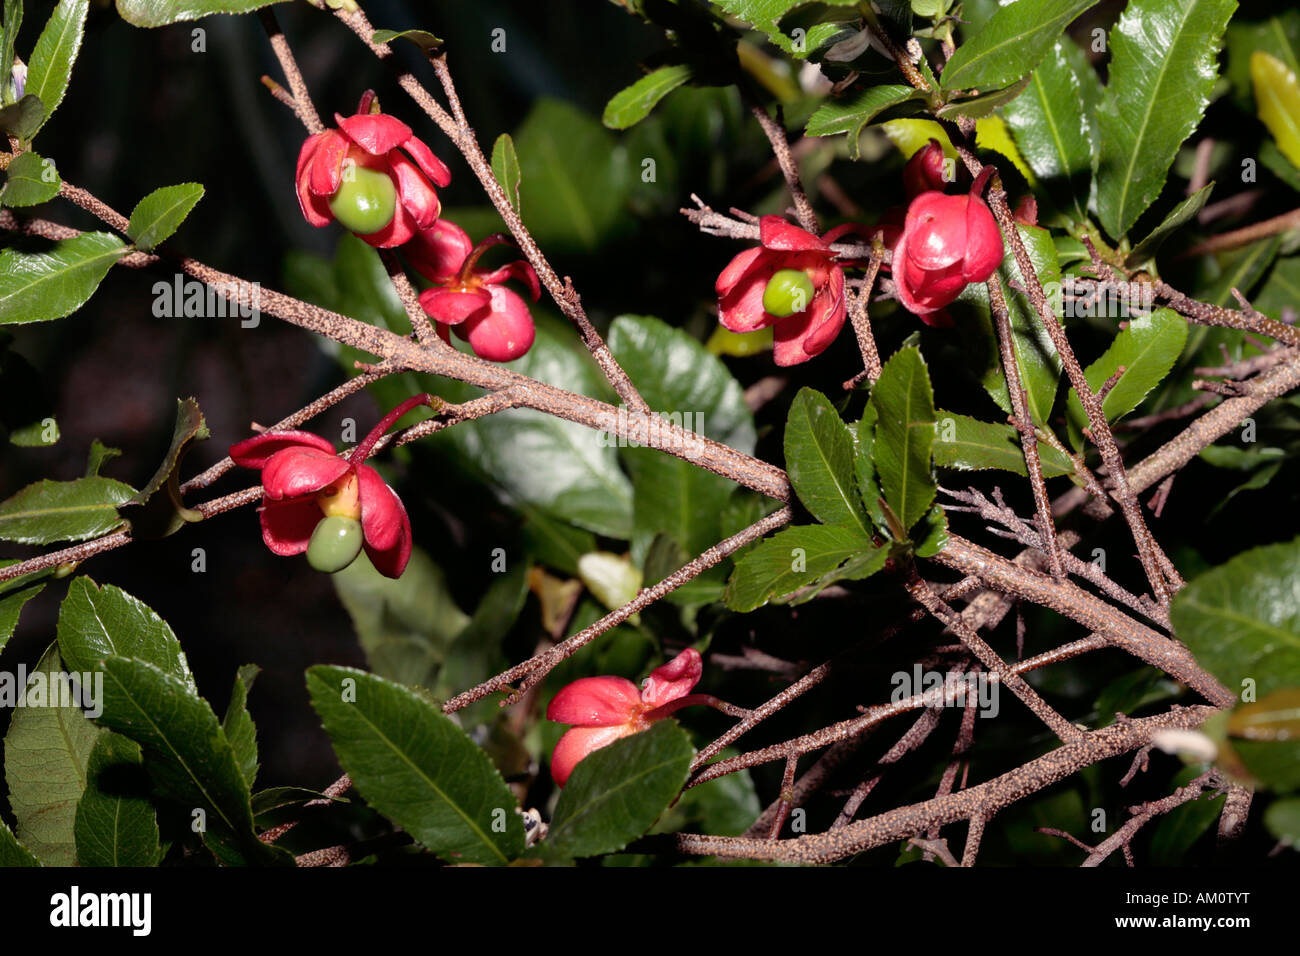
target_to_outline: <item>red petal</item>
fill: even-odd
[[[603,676],[578,679],[562,688],[553,698],[547,709],[547,720],[582,727],[600,727],[622,724],[632,720],[642,707],[642,694],[632,682],[620,677]]]
[[[328,225],[333,219],[333,214],[324,198],[312,194],[309,187],[312,167],[312,160],[320,141],[328,133],[321,133],[308,139],[301,150],[296,173],[296,191],[302,213],[309,224],[318,228]]]
[[[451,173],[449,169],[430,149],[423,141],[416,137],[412,136],[402,144],[402,148],[412,157],[420,168],[434,184],[440,187],[445,187],[449,185],[451,180]]]
[[[262,481],[267,497],[271,499],[288,499],[313,494],[347,473],[352,467],[346,460],[333,454],[306,447],[292,447],[283,450],[270,457],[262,470]]]
[[[987,280],[1003,261],[1004,256],[1002,236],[997,223],[987,205],[981,199],[971,198],[966,214],[966,246],[963,269],[963,276],[967,281],[980,282]]]
[[[315,434],[303,431],[275,431],[263,433],[232,445],[229,450],[230,457],[240,466],[259,469],[264,467],[268,459],[278,452],[294,446],[304,446],[316,449],[333,455],[335,450],[333,445],[325,439]]]
[[[400,146],[412,137],[412,129],[392,115],[379,113],[345,117],[335,114],[338,125],[351,140],[373,155],[382,155]]]
[[[412,548],[412,534],[408,515],[400,499],[372,468],[362,465],[357,468],[361,486],[362,519],[365,550],[373,565],[381,574],[394,579],[401,576],[409,560]],[[381,542],[389,542],[385,547]]]
[[[945,268],[964,257],[966,247],[966,217],[969,196],[949,196],[936,192],[926,192],[917,197],[909,207],[904,232],[908,239],[909,254],[913,261],[926,270]]]
[[[727,295],[739,284],[744,280],[750,269],[754,267],[758,260],[769,254],[761,247],[753,247],[738,254],[734,257],[719,275],[714,287],[719,297]]]
[[[903,233],[894,249],[894,259],[895,267],[893,271],[895,282],[896,295],[900,303],[909,311],[918,316],[934,310],[917,300],[913,294],[908,277],[908,267],[907,232]]]
[[[491,295],[487,290],[461,291],[434,287],[423,291],[419,297],[420,304],[426,313],[437,322],[449,325],[458,325],[475,313],[491,306]]]
[[[687,648],[673,659],[651,672],[644,683],[641,692],[641,699],[649,708],[656,708],[690,693],[702,676],[702,658],[698,651],[693,648]]]
[[[533,302],[537,301],[540,296],[540,284],[537,276],[531,264],[524,260],[515,260],[490,273],[479,275],[480,280],[487,284],[500,284],[512,278],[524,282],[529,288]]]
[[[804,340],[813,324],[813,313],[811,308],[802,313],[798,313],[777,322],[774,328],[774,361],[779,366],[786,367],[800,364],[809,360],[812,356],[804,350]]]
[[[437,220],[440,210],[440,201],[433,187],[416,166],[399,151],[391,151],[388,156],[400,203],[410,212],[418,229],[427,229]]]
[[[469,316],[459,331],[463,331],[476,355],[489,361],[508,362],[525,355],[535,339],[535,329],[527,304],[513,292],[500,286],[490,286],[491,308],[487,313],[479,312]]]
[[[342,180],[342,167],[349,148],[349,142],[335,130],[325,131],[310,164],[310,177],[308,183],[312,195],[326,197],[331,196],[338,191]]]
[[[306,551],[313,531],[324,516],[313,497],[305,497],[280,501],[267,500],[259,512],[264,543],[274,553],[281,556],[297,555]]]
[[[440,219],[430,227],[421,230],[405,248],[406,255],[417,272],[434,282],[441,282],[458,272],[473,248],[473,244],[468,235],[460,226],[445,219]]]
[[[566,732],[557,744],[551,758],[551,770],[553,778],[558,786],[563,787],[577,764],[589,754],[623,737],[636,732],[630,725],[621,724],[607,727],[575,727]]]
[[[826,252],[829,246],[816,236],[790,223],[778,216],[768,215],[760,218],[760,240],[763,247],[769,250],[787,252]]]
[[[731,286],[729,291],[719,296],[719,318],[722,325],[733,332],[744,333],[767,327],[777,320],[763,309],[763,298],[767,283],[781,266],[780,258],[767,253],[762,260],[744,272],[739,281]],[[762,254],[766,250],[756,250]]]
[[[845,277],[841,268],[834,268],[828,280],[814,297],[809,311],[814,315],[814,325],[804,338],[802,347],[809,357],[820,354],[835,340],[842,328],[847,314],[844,290]]]
[[[416,222],[412,214],[407,210],[403,204],[397,203],[393,218],[387,227],[374,233],[358,236],[364,241],[373,247],[380,248],[391,248],[403,245],[415,236],[417,232]]]

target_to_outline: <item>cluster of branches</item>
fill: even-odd
[[[665,838],[677,852],[793,862],[826,862],[908,838],[930,854],[957,863],[940,830],[950,822],[968,821],[960,864],[974,863],[986,822],[1011,804],[1106,758],[1136,752],[1135,773],[1161,731],[1193,728],[1236,698],[1171,635],[1167,608],[1184,581],[1147,526],[1138,495],[1158,485],[1162,496],[1181,466],[1271,400],[1300,385],[1300,332],[1244,307],[1239,311],[1199,303],[1158,282],[1155,293],[1192,322],[1240,329],[1275,340],[1264,358],[1219,369],[1231,381],[1203,383],[1224,400],[1188,421],[1182,431],[1140,462],[1126,463],[1101,407],[1107,386],[1094,393],[1047,298],[1017,230],[997,171],[988,185],[988,201],[1028,286],[1026,292],[1088,416],[1087,434],[1103,463],[1095,472],[1030,421],[1001,287],[993,280],[988,285],[1005,374],[1035,503],[1035,515],[1021,519],[996,496],[948,492],[1024,549],[1009,559],[954,533],[939,554],[894,574],[915,607],[884,636],[932,616],[960,641],[947,666],[955,673],[979,672],[1016,695],[1060,741],[1060,747],[995,778],[967,788],[957,776],[973,738],[975,709],[967,705],[947,770],[933,798],[854,821],[857,811],[892,764],[930,738],[943,707],[954,705],[954,684],[878,707],[782,743],[716,761],[718,753],[826,679],[835,658],[806,671],[765,703],[736,713],[738,722],[697,754],[687,788],[766,762],[785,763],[781,793],[741,838],[678,833]],[[454,349],[435,334],[395,254],[384,250],[386,267],[411,322],[412,335],[403,336],[264,288],[256,304],[265,313],[376,357],[359,375],[269,427],[273,430],[297,427],[374,381],[407,371],[441,375],[483,388],[485,396],[460,404],[444,403],[431,419],[388,436],[375,451],[510,408],[529,408],[602,431],[684,458],[683,448],[701,449],[688,460],[784,505],[746,529],[720,542],[585,629],[445,702],[447,714],[504,691],[503,707],[517,704],[560,663],[625,620],[791,519],[791,488],[783,469],[697,435],[686,443],[681,429],[653,414],[587,317],[576,288],[552,268],[497,181],[461,106],[444,53],[428,55],[446,107],[379,42],[363,12],[335,10],[334,15],[392,70],[396,82],[443,132],[464,158],[557,306],[570,321],[626,408],[621,415],[606,403],[544,383]],[[1206,702],[1091,730],[1065,719],[1032,689],[1022,675],[1102,648],[1117,648],[1159,669],[1200,695]],[[787,815],[820,788],[882,722],[909,712],[918,716],[852,791],[834,825],[826,832],[780,839]],[[1057,522],[1076,507],[1100,520],[1119,510],[1134,541],[1151,593],[1134,595],[1070,552],[1080,537]],[[1003,660],[979,634],[1002,621],[1016,601],[1043,606],[1083,626],[1086,636],[1015,664]],[[1132,808],[1132,817],[1115,834],[1087,852],[1091,866],[1127,845],[1142,824],[1211,788],[1229,791],[1219,833],[1235,837],[1243,827],[1251,795],[1211,770],[1164,800]],[[848,307],[865,365],[861,378],[874,382],[882,369],[867,307],[887,253],[878,242],[869,248],[845,244],[840,257],[868,261],[865,280],[850,285]],[[288,86],[265,80],[311,134],[324,129],[286,39],[269,10],[260,13]],[[803,228],[819,233],[780,119],[755,102],[751,110],[768,137]],[[117,264],[137,270],[166,261],[238,303],[248,285],[200,261],[165,252],[126,254]],[[0,569],[0,581],[50,567],[71,565],[132,541],[129,529]],[[1073,459],[1085,485],[1050,501],[1038,455],[1038,442],[1049,441]],[[737,209],[724,216],[698,202],[683,214],[707,233],[757,238],[755,219]],[[63,240],[78,232],[57,223],[0,211],[0,229]],[[59,193],[123,234],[128,220],[91,194],[64,181]],[[205,518],[259,501],[260,486],[192,505]],[[944,122],[973,176],[984,168],[973,152],[973,124]],[[235,466],[229,457],[182,485],[183,494],[203,490]],[[883,37],[914,86],[926,83],[895,43]],[[341,847],[302,857],[305,866],[347,860]],[[746,664],[789,675],[790,667],[756,652]],[[960,580],[946,585],[924,577],[933,568],[957,572]],[[1097,280],[1114,280],[1113,270],[1093,252]],[[1195,416],[1207,401],[1174,410],[1169,417]],[[825,751],[799,776],[800,758]],[[271,842],[290,828],[283,825],[262,835]],[[328,790],[335,795],[349,786],[343,777]]]

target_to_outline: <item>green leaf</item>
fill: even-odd
[[[1300,168],[1300,86],[1294,69],[1266,52],[1258,50],[1251,54],[1250,69],[1254,95],[1260,119],[1268,129],[1280,150],[1295,167]]]
[[[1253,298],[1252,304],[1258,311],[1275,319],[1281,319],[1284,308],[1300,308],[1300,255],[1277,260],[1265,281]]]
[[[686,781],[694,750],[685,732],[671,719],[654,723],[648,730],[621,739],[588,755],[575,767],[554,809],[548,835],[536,852],[551,858],[581,858],[621,850],[632,840],[647,832],[677,795]]]
[[[1170,613],[1176,636],[1188,646],[1200,664],[1221,680],[1229,689],[1239,693],[1247,679],[1255,681],[1257,697],[1285,687],[1300,686],[1300,538],[1291,542],[1254,548],[1195,578],[1174,597]]]
[[[44,321],[64,317],[79,309],[91,296],[111,267],[128,250],[121,240],[106,233],[93,232],[54,242],[48,252],[30,253],[11,248],[0,250],[0,325]]]
[[[1177,866],[1183,863],[1186,855],[1198,841],[1217,821],[1222,811],[1226,795],[1215,795],[1212,791],[1202,793],[1197,799],[1182,804],[1160,818],[1153,830],[1149,850],[1149,864],[1162,867]],[[1187,767],[1180,771],[1171,782],[1171,791],[1186,785],[1202,772],[1199,767]]]
[[[1115,240],[1126,234],[1161,191],[1179,146],[1189,137],[1201,120],[1217,75],[1217,57],[1226,23],[1236,6],[1235,0],[1131,0],[1110,34],[1111,56],[1109,78],[1098,119],[1097,211],[1102,225]]]
[[[451,643],[471,619],[456,604],[447,585],[443,571],[422,548],[415,547],[403,576],[393,579],[380,574],[365,557],[331,577],[341,602],[350,616],[371,672],[404,685],[432,688],[446,660]]]
[[[235,679],[226,713],[222,723],[222,730],[233,748],[242,775],[251,791],[259,769],[256,726],[247,709],[247,697],[260,668],[253,664],[247,664],[240,668]]]
[[[878,415],[876,407],[868,402],[864,408],[862,417],[852,430],[855,447],[854,468],[859,497],[877,528],[887,529],[887,524],[880,501],[882,497],[872,457],[874,448],[875,432]]]
[[[515,137],[521,173],[520,199],[529,206],[528,227],[542,246],[567,251],[595,252],[620,228],[623,218],[623,205],[628,190],[630,163],[614,145],[610,132],[570,104],[544,98],[537,102]]]
[[[1202,288],[1198,288],[1198,298],[1213,305],[1237,308],[1236,301],[1230,290],[1235,288],[1244,295],[1250,295],[1249,291],[1268,269],[1280,248],[1281,236],[1272,236],[1214,256],[1212,274],[1217,276]]]
[[[254,11],[285,0],[117,0],[117,10],[123,19],[135,26],[149,28],[162,26],[180,21],[198,19],[213,14],[240,14]]]
[[[1188,335],[1188,322],[1180,315],[1169,308],[1160,308],[1148,315],[1135,317],[1129,320],[1127,327],[1119,332],[1105,353],[1085,369],[1085,376],[1094,394],[1121,366],[1125,370],[1101,403],[1107,421],[1114,422],[1138,406],[1149,392],[1164,379],[1180,356]],[[1072,434],[1088,425],[1088,418],[1076,392],[1071,388],[1068,395],[1067,417],[1073,426]],[[1083,447],[1080,440],[1075,449]]]
[[[0,105],[9,104],[13,91],[11,74],[15,56],[15,46],[23,16],[23,0],[4,0],[3,15],[3,23],[0,27]]]
[[[139,201],[131,213],[127,233],[138,250],[151,251],[171,236],[184,221],[197,203],[204,196],[204,187],[197,183],[184,183],[173,186],[162,187],[153,191]]]
[[[0,130],[23,141],[28,141],[40,126],[45,115],[45,109],[39,98],[32,94],[26,94],[18,101],[0,109]]]
[[[942,74],[942,85],[945,90],[977,88],[988,89],[1007,85],[1032,71],[1071,21],[1097,0],[1021,0],[1001,7],[982,28],[968,35],[948,62]]]
[[[623,315],[612,321],[608,345],[651,409],[686,431],[686,442],[681,449],[689,456],[697,456],[704,438],[712,438],[747,454],[753,451],[755,436],[753,417],[746,404],[743,390],[723,362],[688,334],[652,317]],[[632,556],[641,564],[651,543],[659,533],[666,533],[691,556],[701,553],[721,537],[720,515],[735,486],[733,482],[680,458],[653,449],[626,447],[618,449],[633,478],[633,503]]]
[[[34,583],[39,575],[23,575],[0,584],[0,651],[2,651],[16,629],[23,606],[42,592],[45,586],[45,582]],[[0,568],[16,563],[18,559],[0,559]]]
[[[15,867],[33,867],[41,865],[38,859],[18,841],[2,818],[0,821],[0,867],[6,868]]]
[[[937,110],[935,115],[944,119],[953,119],[959,116],[978,119],[988,117],[998,108],[1018,98],[1029,85],[1030,78],[1026,76],[1016,82],[1004,87],[969,97],[955,98]]]
[[[935,411],[932,390],[926,366],[918,348],[905,347],[896,352],[884,365],[880,376],[872,390],[870,399],[878,414],[873,452],[873,459],[886,502],[908,530],[925,515],[934,500],[936,485],[931,469],[931,451],[934,440]]]
[[[7,177],[4,187],[0,192],[0,206],[21,207],[36,205],[47,201],[57,195],[61,184],[61,180],[52,161],[45,160],[33,151],[29,150],[20,154],[12,160],[7,170]]]
[[[155,811],[150,799],[150,783],[144,770],[141,749],[134,741],[112,732],[102,732],[91,750],[86,771],[86,788],[76,809],[75,828],[77,864],[84,867],[148,867],[157,865],[162,855]]]
[[[964,470],[1002,469],[1027,477],[1027,470],[1017,431],[1012,425],[986,422],[940,409],[936,412],[937,422],[933,455],[936,466]],[[1070,459],[1048,444],[1039,442],[1038,449],[1044,477],[1054,477],[1073,473],[1074,467]]]
[[[737,563],[724,597],[727,607],[740,612],[752,611],[774,597],[784,596],[832,572],[860,554],[871,549],[872,545],[858,534],[845,528],[827,525],[812,525],[788,528],[761,542],[746,553]]]
[[[80,576],[72,581],[60,608],[57,632],[60,652],[69,669],[79,672],[96,670],[101,659],[112,656],[129,657],[144,661],[192,687],[193,683],[186,658],[175,635],[167,623],[145,604],[126,592],[112,585],[98,586],[90,577]]]
[[[921,523],[914,529],[911,537],[915,544],[915,552],[917,556],[924,558],[932,557],[942,551],[950,539],[946,512],[941,505],[936,504],[927,514]]]
[[[411,29],[400,31],[382,29],[373,31],[372,42],[376,44],[386,44],[400,38],[413,43],[427,53],[436,49],[445,42],[428,31],[417,29]]]
[[[825,395],[811,388],[803,388],[796,396],[789,413],[784,434],[784,447],[787,470],[792,484],[800,500],[812,515],[825,524],[841,526],[860,536],[863,542],[870,540],[871,530],[856,490],[854,436]]]
[[[1273,836],[1283,843],[1293,848],[1300,845],[1300,797],[1289,797],[1273,801],[1265,811],[1263,820],[1266,827]]]
[[[38,97],[44,106],[46,113],[41,123],[47,122],[62,100],[71,76],[73,65],[81,45],[90,0],[60,0],[36,42],[29,64],[26,91]]]
[[[513,140],[509,134],[502,133],[493,144],[491,163],[493,172],[516,212],[521,212],[520,191],[521,171]]]
[[[1129,717],[1134,716],[1141,707],[1178,696],[1182,687],[1154,667],[1144,666],[1121,676],[1107,684],[1098,695],[1095,705],[1099,726],[1107,726],[1115,722],[1116,714],[1121,713]]]
[[[1125,259],[1125,265],[1132,268],[1140,265],[1153,256],[1168,236],[1198,214],[1208,199],[1215,183],[1211,182],[1178,204],[1155,229],[1136,245]]]
[[[193,442],[206,440],[211,434],[196,399],[188,398],[177,401],[177,410],[173,433],[166,455],[149,482],[124,505],[122,516],[130,522],[133,537],[162,537],[172,534],[187,522],[202,520],[202,514],[184,506],[179,489],[178,471],[181,461]],[[167,492],[164,496],[156,493],[165,487]]]
[[[104,709],[98,723],[136,741],[142,748],[144,765],[160,794],[189,808],[205,810],[205,841],[224,863],[286,862],[287,853],[259,841],[254,832],[249,790],[234,752],[209,704],[197,696],[191,684],[142,660],[111,656],[103,661],[104,683]]]
[[[505,864],[523,850],[524,834],[515,799],[486,754],[475,745],[456,724],[431,703],[406,688],[370,674],[348,668],[320,665],[309,668],[307,682],[311,699],[343,767],[366,802],[402,828],[425,847],[449,862]]]
[[[784,52],[802,59],[817,49],[826,41],[840,32],[840,25],[833,23],[817,23],[804,26],[806,33],[801,40],[783,31],[779,24],[788,12],[799,5],[795,0],[713,0],[713,5],[762,31]],[[844,0],[830,0],[837,4]]]
[[[134,496],[134,489],[118,480],[100,477],[84,477],[64,482],[43,479],[21,490],[0,504],[0,539],[29,544],[44,544],[65,540],[78,541],[101,537],[122,525],[116,507]]]
[[[720,836],[741,836],[763,811],[752,777],[747,769],[713,779],[684,791],[649,832],[653,834],[685,831],[702,832]],[[727,748],[718,755],[718,759],[727,759],[740,755],[734,748]]]
[[[674,64],[656,69],[614,95],[608,102],[603,113],[602,122],[607,128],[619,130],[627,129],[643,120],[657,104],[667,95],[690,80],[694,69],[688,64]]]
[[[1068,38],[1061,38],[1031,75],[1029,87],[1005,107],[1002,114],[1024,159],[1055,202],[1078,222],[1086,221],[1094,132],[1090,115],[1085,106],[1080,80],[1067,55],[1066,44],[1073,44]]]
[[[808,121],[805,132],[809,136],[826,136],[848,134],[850,159],[859,158],[859,138],[864,128],[874,120],[885,121],[908,111],[897,109],[905,104],[921,101],[923,95],[908,85],[882,85],[863,89],[850,97],[829,101],[820,106]]]
[[[73,829],[77,804],[86,785],[87,761],[99,731],[84,714],[77,701],[95,704],[93,683],[82,683],[78,693],[65,678],[55,678],[64,670],[56,648],[52,644],[28,677],[23,706],[15,708],[4,742],[5,773],[11,806],[17,821],[17,837],[47,866],[72,866],[77,859]]]

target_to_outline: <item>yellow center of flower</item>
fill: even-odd
[[[323,514],[328,517],[338,516],[361,520],[361,508],[359,498],[359,479],[354,471],[346,474],[317,493],[316,500]]]

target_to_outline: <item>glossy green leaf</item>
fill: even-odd
[[[744,453],[752,453],[755,440],[753,417],[745,402],[743,389],[720,359],[710,353],[695,338],[653,317],[624,315],[613,320],[608,340],[610,349],[654,412],[686,430],[682,451],[688,456],[686,460],[649,448],[620,448],[618,453],[632,474],[634,499],[632,545],[633,558],[641,563],[654,536],[665,532],[692,557],[715,543],[721,537],[720,515],[735,486],[733,482],[697,466],[690,458],[699,454],[703,438],[715,439]]]
[[[37,40],[29,62],[26,92],[37,96],[45,107],[44,124],[63,99],[82,40],[90,0],[60,0]]]
[[[41,124],[45,114],[44,107],[39,98],[31,94],[26,94],[18,101],[0,109],[0,131],[17,138],[21,142],[29,141]]]
[[[224,13],[237,14],[251,12],[285,0],[116,0],[118,12],[124,20],[138,27],[157,27],[180,21],[197,19],[211,15]]]
[[[378,675],[405,685],[432,687],[445,661],[450,644],[470,619],[456,604],[447,585],[443,571],[422,548],[415,547],[403,576],[394,579],[381,575],[365,557],[360,558],[347,568],[331,576],[341,601],[351,618],[370,670]]]
[[[494,175],[502,187],[509,201],[517,213],[521,211],[520,193],[521,171],[518,157],[513,140],[509,134],[503,133],[495,141],[492,149],[491,164]]]
[[[621,739],[590,754],[575,767],[555,807],[547,836],[537,852],[552,858],[581,858],[621,850],[627,843],[648,831],[684,786],[694,750],[685,732],[671,719],[654,723],[648,730]]]
[[[1266,19],[1251,23],[1242,16],[1234,17],[1226,30],[1226,44],[1228,57],[1227,74],[1232,84],[1234,97],[1239,108],[1247,113],[1255,107],[1250,69],[1251,55],[1257,51],[1266,53],[1275,58],[1300,76],[1300,10],[1294,7],[1278,9],[1281,5],[1274,5],[1275,12]]]
[[[1123,237],[1160,193],[1179,146],[1189,137],[1201,120],[1217,75],[1217,57],[1226,24],[1236,5],[1235,0],[1131,0],[1110,34],[1111,57],[1109,78],[1098,119],[1097,209],[1102,225],[1113,238]]]
[[[80,576],[72,581],[60,608],[58,623],[58,640],[61,655],[69,669],[77,672],[96,670],[100,660],[112,656],[129,657],[144,661],[191,686],[193,682],[186,658],[175,635],[167,623],[145,604],[126,592],[112,585],[98,586],[90,577]]]
[[[61,180],[52,161],[48,161],[29,149],[14,158],[6,171],[5,187],[0,191],[0,206],[21,207],[36,205],[47,201],[57,195],[61,184]]]
[[[885,499],[907,530],[924,516],[934,500],[936,486],[931,467],[931,452],[935,436],[934,425],[936,420],[932,389],[927,368],[918,348],[905,347],[896,352],[884,365],[880,376],[872,390],[870,399],[878,414],[873,452],[873,459]]]
[[[1021,0],[1001,7],[979,30],[970,32],[950,59],[942,74],[942,84],[945,90],[978,88],[987,89],[1008,85],[1033,70],[1072,20],[1097,0]]]
[[[224,863],[283,863],[288,854],[255,838],[249,790],[235,753],[213,711],[189,683],[140,659],[110,656],[104,660],[104,712],[97,722],[137,742],[142,747],[144,764],[159,793],[185,807],[204,810],[204,840]]]
[[[24,605],[41,593],[45,586],[45,582],[37,581],[35,575],[23,575],[16,579],[0,583],[0,651],[2,651],[16,629]],[[0,559],[0,568],[16,563],[16,559]]]
[[[11,75],[15,56],[15,46],[23,17],[23,0],[4,0],[3,11],[3,22],[0,26],[0,105],[9,104],[13,91]]]
[[[166,454],[149,482],[123,506],[122,516],[130,522],[133,538],[162,537],[172,534],[186,523],[202,520],[202,514],[185,506],[180,495],[178,473],[181,461],[193,442],[206,440],[211,434],[196,399],[188,398],[177,401],[177,412],[171,440]],[[165,488],[165,494],[157,494]]]
[[[656,69],[614,95],[608,102],[604,110],[602,121],[607,128],[619,130],[627,129],[643,120],[664,97],[691,79],[694,69],[688,64],[674,64]]]
[[[15,709],[4,742],[5,777],[9,790],[9,801],[17,822],[16,836],[47,866],[72,866],[76,860],[74,825],[76,809],[86,784],[86,768],[95,739],[101,732],[84,714],[78,703],[96,704],[94,683],[81,684],[78,692],[62,674],[63,666],[56,648],[52,644],[29,675],[23,705]]]
[[[1187,339],[1188,323],[1182,316],[1168,308],[1160,308],[1148,315],[1135,317],[1118,333],[1105,353],[1085,369],[1085,376],[1094,393],[1117,371],[1123,366],[1124,372],[1102,401],[1102,408],[1108,421],[1113,422],[1127,414],[1139,405],[1149,392],[1164,379],[1180,356]],[[1073,426],[1072,435],[1089,424],[1087,415],[1075,391],[1071,388],[1068,395],[1067,417]],[[1076,442],[1076,449],[1083,447],[1080,442]]]
[[[737,563],[724,596],[725,604],[734,611],[748,612],[761,606],[772,598],[786,595],[832,572],[873,546],[858,533],[832,525],[812,525],[785,529],[749,550]]]
[[[1170,613],[1176,636],[1188,646],[1201,665],[1218,677],[1231,691],[1241,692],[1247,680],[1253,681],[1257,698],[1286,687],[1300,686],[1300,538],[1291,542],[1254,548],[1193,579],[1174,598]]]
[[[127,230],[127,234],[137,248],[144,251],[151,251],[170,237],[183,222],[204,194],[204,187],[197,183],[183,183],[177,185],[159,188],[148,194],[136,205],[131,214]]]
[[[540,99],[514,137],[521,173],[520,200],[528,210],[527,225],[540,244],[549,249],[594,252],[623,225],[623,207],[633,165],[616,149],[610,133],[598,122],[571,105],[555,100]]]
[[[1300,738],[1269,741],[1264,740],[1232,739],[1231,744],[1232,749],[1252,778],[1264,787],[1280,792],[1300,790]]]
[[[0,325],[43,321],[65,317],[77,310],[89,299],[111,267],[128,249],[121,240],[107,233],[91,232],[53,243],[47,252],[24,252],[12,247],[0,251]]]
[[[320,664],[308,670],[307,682],[312,702],[330,738],[340,763],[368,804],[400,826],[425,847],[449,862],[505,864],[523,850],[524,832],[516,801],[486,754],[476,746],[454,722],[430,702],[406,688],[365,672]]]
[[[247,697],[260,668],[253,664],[246,664],[238,670],[233,686],[230,699],[222,724],[222,729],[234,752],[242,774],[251,792],[259,769],[256,725],[247,709]]]
[[[1178,204],[1155,229],[1136,245],[1125,259],[1125,264],[1131,268],[1140,265],[1153,256],[1168,236],[1196,216],[1204,206],[1214,186],[1212,181]]]
[[[990,117],[997,108],[1005,105],[1019,97],[1029,85],[1030,78],[1026,76],[1016,82],[1004,87],[969,97],[955,98],[937,110],[935,115],[943,119],[955,119],[959,117],[978,119]]]
[[[1258,50],[1251,54],[1250,69],[1254,95],[1260,119],[1272,135],[1279,149],[1296,167],[1300,168],[1300,82],[1294,69],[1266,52]]]
[[[162,854],[156,814],[150,798],[150,782],[144,770],[141,749],[135,742],[118,734],[104,731],[94,742],[86,770],[86,788],[76,809],[75,828],[77,864],[84,867],[149,867],[157,864]]]
[[[825,136],[848,134],[849,155],[855,160],[859,155],[859,138],[864,128],[874,120],[879,122],[896,116],[905,104],[920,103],[922,95],[909,85],[881,85],[866,88],[844,99],[829,101],[820,106],[808,121],[805,132],[809,136]]]
[[[436,49],[443,44],[443,40],[428,31],[417,29],[411,29],[400,31],[385,29],[374,30],[371,41],[376,44],[387,44],[396,39],[404,39],[414,44],[427,53]]]
[[[878,415],[875,406],[868,402],[858,423],[851,429],[854,442],[854,471],[859,498],[878,529],[887,530],[887,524],[880,501],[882,497],[873,459],[876,426]]]
[[[826,40],[840,32],[840,26],[834,23],[818,23],[804,26],[805,34],[801,39],[792,35],[794,27],[790,27],[790,33],[785,32],[779,24],[787,13],[799,5],[791,0],[713,0],[713,5],[762,31],[785,53],[802,58],[820,47]]]
[[[0,821],[0,867],[6,868],[15,867],[31,867],[40,866],[40,861],[18,841],[2,818]]]
[[[936,412],[937,422],[933,455],[936,466],[964,470],[1002,469],[1027,477],[1027,470],[1017,431],[1011,424],[986,422],[940,409]],[[1043,442],[1038,442],[1038,449],[1042,471],[1046,478],[1074,473],[1073,463],[1058,450]]]
[[[684,791],[649,832],[653,834],[685,831],[706,833],[722,836],[741,836],[763,811],[752,777],[748,770],[740,770],[714,779]],[[727,748],[718,755],[718,759],[727,759],[740,755],[734,748]]]
[[[1080,79],[1068,57],[1066,45],[1074,41],[1062,37],[1032,73],[1028,88],[1004,107],[1002,114],[1025,161],[1059,207],[1079,222],[1086,221],[1092,158],[1093,118],[1085,107]]]
[[[1248,297],[1252,288],[1267,271],[1279,251],[1281,240],[1280,236],[1272,236],[1220,254],[1215,257],[1209,274],[1214,277],[1197,289],[1197,298],[1210,304],[1232,308],[1240,308],[1230,290],[1234,288]]]
[[[842,526],[866,540],[870,538],[870,525],[857,493],[854,465],[855,452],[852,433],[825,395],[813,389],[802,388],[791,405],[784,434],[785,460],[791,483],[800,500],[812,515],[825,524]]]
[[[113,479],[98,477],[84,477],[64,482],[45,479],[28,486],[0,503],[0,539],[29,544],[44,544],[65,540],[78,541],[101,537],[122,525],[116,508],[136,494],[132,487]]]

